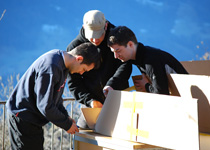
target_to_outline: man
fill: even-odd
[[[72,73],[70,74],[78,73],[82,75],[84,72],[89,71],[94,68],[98,68],[100,64],[100,56],[98,51],[96,47],[90,43],[84,43],[69,52],[58,50],[52,50],[39,57],[28,69],[17,84],[14,90],[7,101],[6,105],[8,112],[8,122],[10,137],[11,149],[16,150],[42,150],[44,141],[43,132],[42,126],[49,122],[49,121],[71,134],[76,134],[74,133],[79,131],[74,120],[70,118],[67,111],[63,105],[63,101],[62,96],[68,72]]]
[[[102,63],[99,69],[90,71],[81,75],[79,74],[69,75],[68,84],[70,91],[75,98],[78,102],[87,106],[88,107],[102,107],[105,99],[105,95],[107,94],[109,90],[113,89],[117,90],[121,90],[125,89],[129,87],[128,80],[130,76],[132,69],[132,65],[129,63],[123,63],[119,60],[115,59],[110,49],[107,45],[107,37],[111,28],[115,26],[105,19],[104,15],[101,11],[97,10],[91,10],[84,14],[83,21],[83,26],[80,31],[79,35],[67,46],[67,51],[71,51],[75,47],[82,43],[89,41],[93,44],[98,47],[101,55]],[[86,127],[80,124],[80,118],[77,124],[81,127]]]
[[[108,45],[111,49],[114,54],[115,58],[119,59],[123,62],[130,60],[131,63],[137,65],[141,72],[143,77],[143,79],[141,80],[135,81],[138,82],[133,84],[138,87],[141,91],[146,91],[152,93],[165,94],[169,94],[168,81],[167,77],[167,73],[171,73],[188,74],[184,67],[181,64],[178,60],[168,53],[161,50],[149,46],[145,46],[141,43],[139,42],[138,44],[135,34],[128,28],[124,26],[119,26],[110,31],[110,33],[108,39]]]

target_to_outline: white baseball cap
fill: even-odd
[[[97,39],[101,37],[105,30],[105,26],[106,20],[104,15],[101,11],[97,10],[91,10],[87,12],[86,12],[83,18],[83,25],[85,32],[85,37],[89,39],[89,38],[93,38]]]

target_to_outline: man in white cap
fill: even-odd
[[[67,46],[67,51],[71,51],[75,47],[83,43],[88,41],[97,46],[101,54],[102,63],[99,69],[91,71],[82,75],[76,74],[70,74],[68,78],[68,85],[71,93],[78,102],[85,105],[85,106],[94,108],[98,107],[102,107],[105,99],[105,97],[108,93],[108,91],[113,89],[118,90],[123,90],[129,87],[128,80],[130,76],[132,69],[132,65],[128,62],[124,63],[117,59],[115,59],[113,54],[110,49],[107,45],[107,39],[110,29],[114,28],[115,26],[105,19],[104,15],[101,11],[97,10],[91,10],[86,12],[83,18],[83,25],[78,36]],[[85,128],[87,124],[79,119],[78,126]]]

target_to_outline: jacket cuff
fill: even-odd
[[[150,92],[149,87],[151,84],[150,83],[146,83],[145,86],[146,91],[149,92]]]

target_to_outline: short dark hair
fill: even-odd
[[[114,28],[110,30],[110,31],[107,42],[108,46],[111,46],[117,44],[123,46],[125,46],[126,47],[128,42],[131,41],[135,43],[136,44],[137,44],[137,40],[135,35],[132,30],[131,30],[125,26],[118,26]]]
[[[83,64],[85,64],[89,66],[90,65],[93,63],[94,63],[94,69],[98,69],[100,67],[101,61],[101,56],[99,51],[97,47],[91,43],[89,42],[85,42],[87,43],[83,43],[78,46],[71,51],[72,54],[75,55],[79,55],[83,57],[82,65]]]

